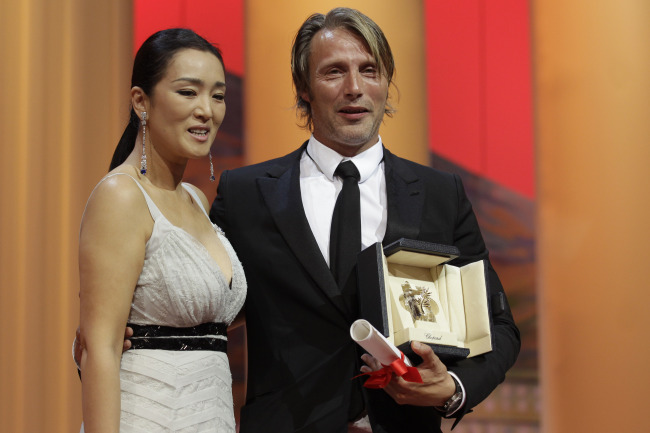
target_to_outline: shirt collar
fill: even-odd
[[[366,180],[376,171],[383,159],[383,147],[381,137],[379,137],[377,143],[363,152],[351,158],[345,157],[321,143],[312,135],[307,145],[307,154],[313,161],[320,170],[330,181],[334,181],[334,172],[338,166],[342,161],[349,160],[353,161],[360,174],[360,179],[359,183],[363,183]]]

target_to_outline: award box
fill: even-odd
[[[412,359],[417,357],[411,349],[411,342],[415,340],[430,345],[441,360],[446,363],[492,351],[492,327],[486,274],[488,265],[481,260],[458,267],[446,263],[461,255],[456,247],[403,238],[382,248],[381,244],[377,243],[365,249],[358,255],[358,281],[361,318],[367,320],[391,342]]]

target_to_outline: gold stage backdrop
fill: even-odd
[[[91,189],[107,169],[111,154],[127,116],[131,61],[131,9],[128,1],[44,0],[0,0],[0,142],[2,153],[0,160],[0,342],[0,431],[8,433],[58,433],[78,431],[80,420],[80,384],[71,362],[70,347],[78,321],[78,302],[77,243],[80,217]]]
[[[643,412],[649,385],[647,331],[650,327],[649,300],[646,280],[650,184],[646,163],[650,160],[650,37],[648,23],[650,4],[644,0],[609,2],[605,0],[549,1],[533,2],[536,89],[538,178],[538,285],[540,292],[542,393],[542,432],[650,432],[650,419]],[[132,43],[130,2],[110,0],[0,0],[0,200],[0,433],[76,432],[80,421],[80,386],[70,359],[70,343],[78,321],[77,232],[85,200],[96,181],[106,172],[108,161],[126,120]],[[326,11],[340,2],[248,0],[246,7],[247,33],[247,66],[245,106],[247,162],[259,161],[291,150],[306,135],[294,127],[287,51],[298,24],[313,10]],[[383,134],[386,142],[426,143],[425,99],[421,42],[420,1],[365,0],[345,2],[369,13],[385,30],[396,53],[401,97],[396,118],[387,121]],[[394,149],[403,155],[426,163],[426,147]]]
[[[650,432],[650,419],[647,406],[650,383],[650,349],[648,334],[650,327],[648,276],[648,250],[650,243],[650,28],[650,3],[646,0],[541,0],[533,2],[535,54],[538,190],[537,267],[542,397],[542,424],[544,433],[587,432]]]

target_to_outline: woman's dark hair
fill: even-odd
[[[180,28],[173,28],[156,32],[147,39],[138,50],[134,60],[131,82],[131,87],[140,87],[146,95],[150,95],[155,85],[161,80],[172,57],[179,51],[185,49],[193,49],[214,54],[219,60],[223,67],[224,63],[220,50],[192,30]],[[109,171],[122,164],[134,149],[140,123],[139,118],[131,106],[129,121],[115,150],[110,164]]]

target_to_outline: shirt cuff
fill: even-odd
[[[464,407],[466,400],[466,392],[464,386],[462,382],[456,374],[451,371],[447,372],[457,381],[460,386],[462,394],[462,399],[460,405],[455,409],[451,412],[446,414],[446,416],[450,417],[451,416],[457,412],[463,407]]]

